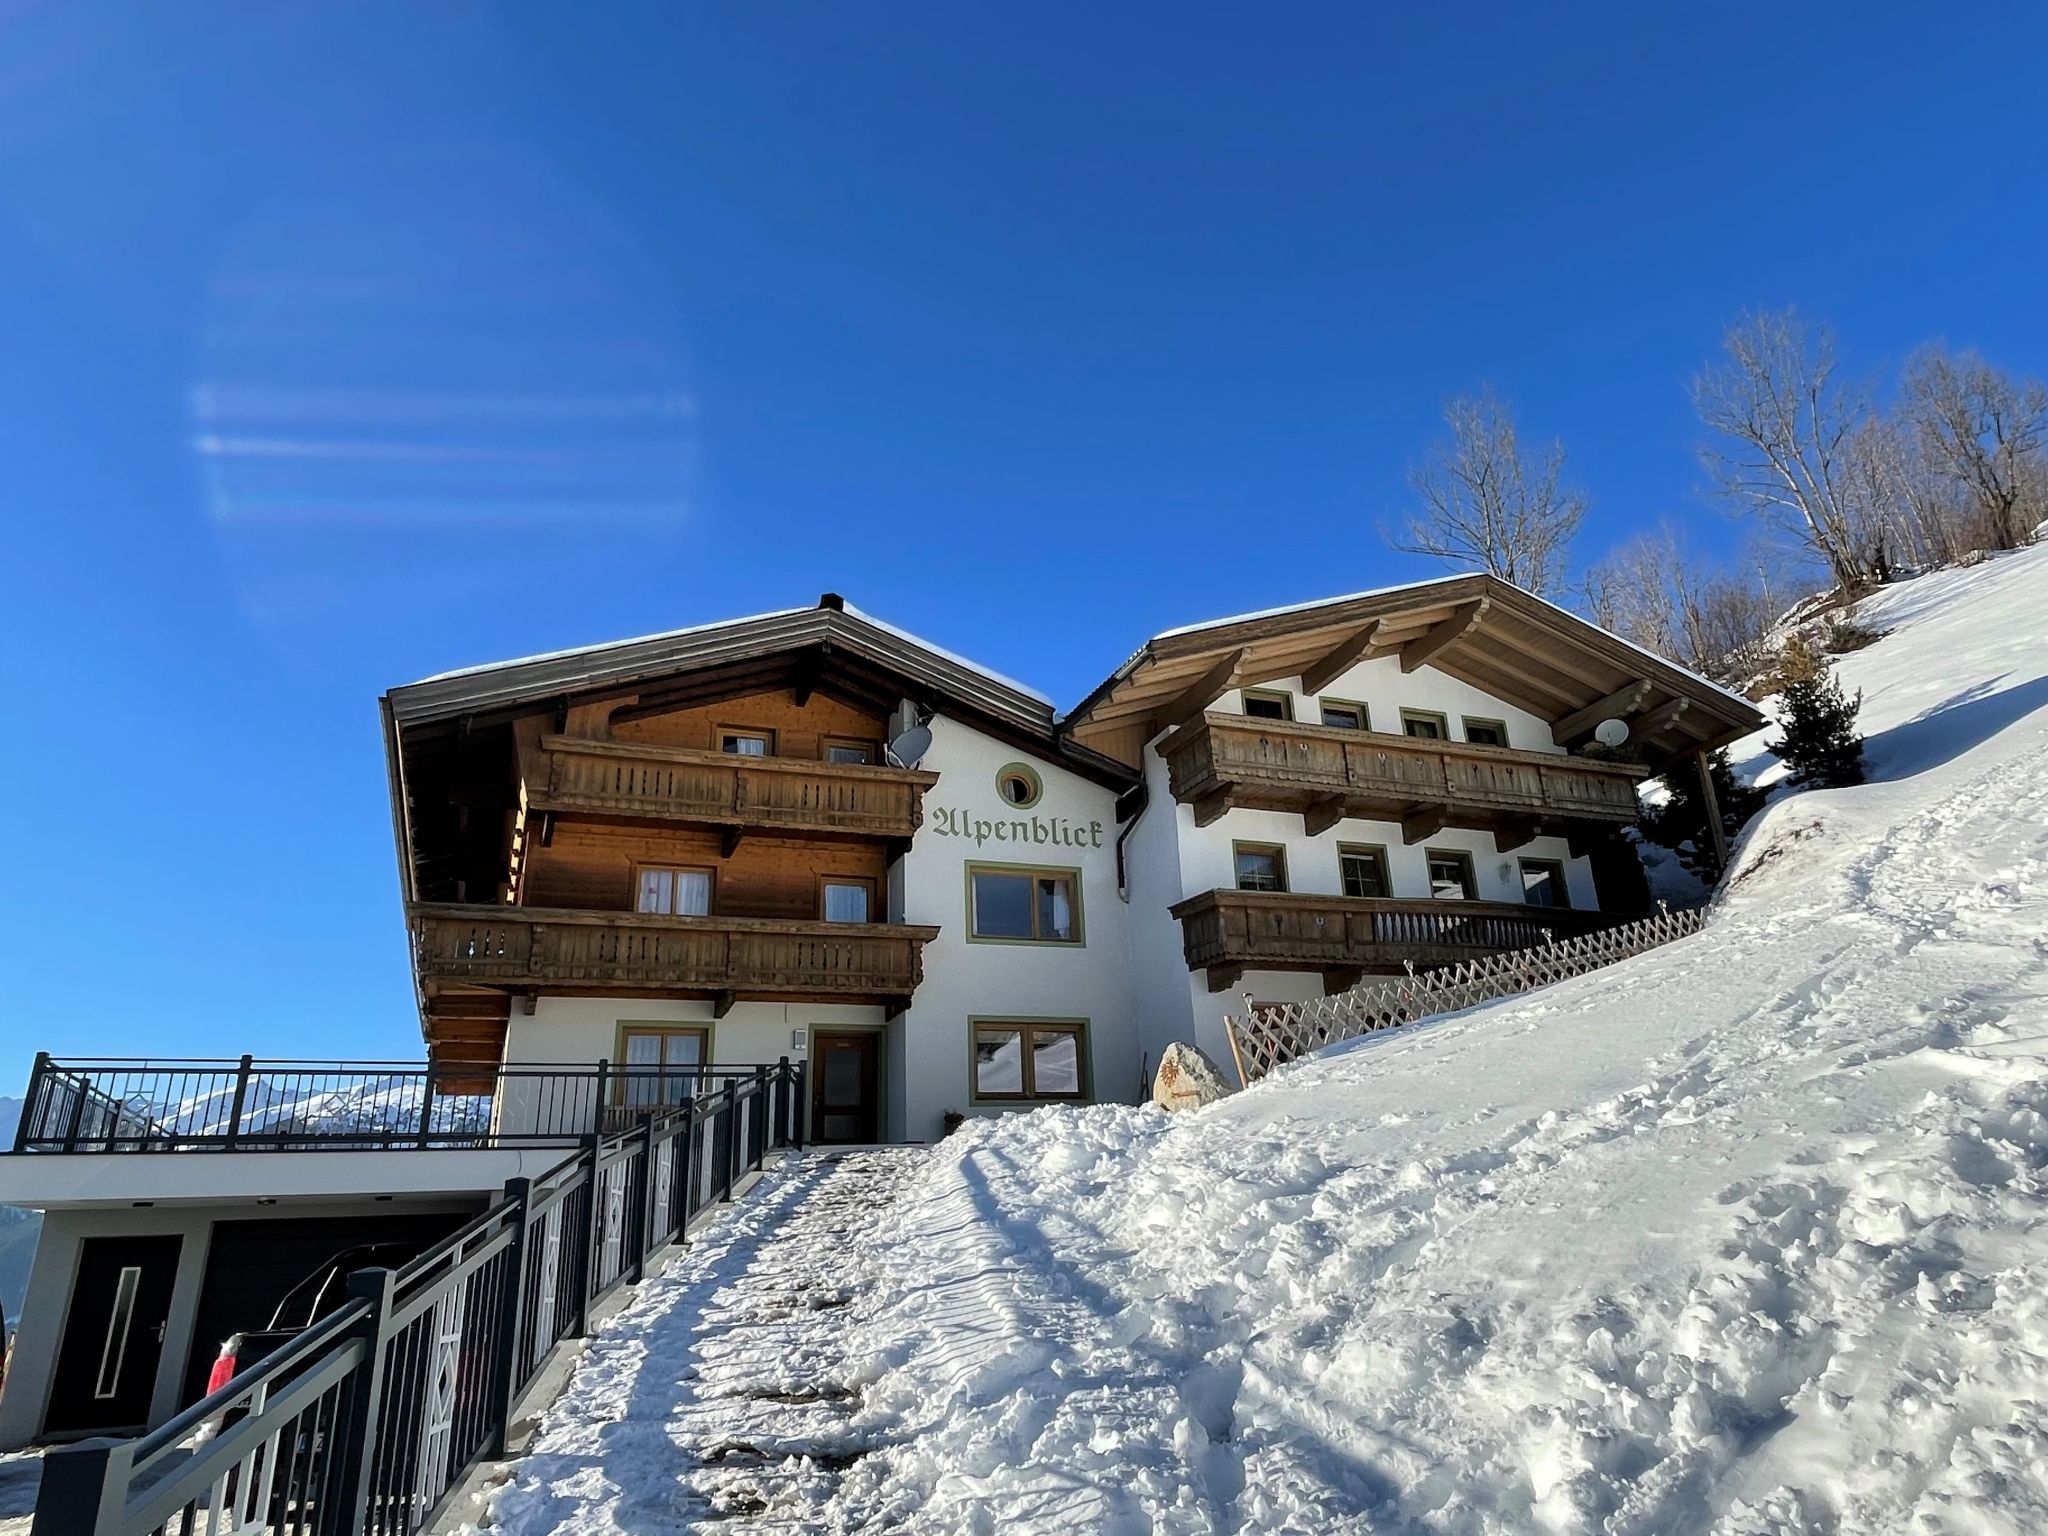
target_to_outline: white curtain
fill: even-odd
[[[868,921],[868,889],[863,885],[847,883],[825,885],[824,915],[826,921],[838,923],[863,923]]]
[[[1050,899],[1051,931],[1049,936],[1064,939],[1072,936],[1071,907],[1066,886],[1060,882],[1049,883]]]
[[[711,877],[708,871],[686,871],[675,871],[675,915],[709,916]]]

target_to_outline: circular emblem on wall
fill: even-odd
[[[1029,809],[1038,803],[1044,791],[1041,776],[1028,764],[1014,761],[998,770],[996,784],[999,795],[1006,805],[1019,809]]]

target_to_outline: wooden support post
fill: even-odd
[[[1718,873],[1725,873],[1728,859],[1728,847],[1721,813],[1713,786],[1708,753],[1704,750],[1695,752],[1695,757],[1708,831],[1715,857]]]
[[[520,1387],[519,1370],[521,1346],[531,1321],[524,1309],[525,1256],[529,1229],[531,1180],[525,1177],[508,1178],[503,1187],[504,1198],[515,1206],[509,1217],[511,1234],[505,1262],[505,1291],[498,1304],[503,1323],[493,1364],[492,1403],[495,1417],[485,1455],[494,1458],[505,1456],[514,1405]]]

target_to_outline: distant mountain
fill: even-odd
[[[20,1315],[31,1263],[41,1223],[40,1213],[0,1205],[0,1310],[10,1328]],[[23,1105],[20,1099],[0,1097],[0,1149],[11,1148]]]

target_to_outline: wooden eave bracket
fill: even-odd
[[[1462,606],[1447,618],[1405,645],[1400,652],[1400,666],[1403,673],[1412,673],[1478,626],[1491,605],[1491,598],[1481,597]]]
[[[1236,684],[1248,654],[1248,648],[1241,647],[1223,658],[1198,680],[1153,714],[1150,734],[1156,736],[1160,731],[1179,726],[1201,714],[1218,695]]]
[[[1638,678],[1602,698],[1558,720],[1553,727],[1553,739],[1560,745],[1566,745],[1588,733],[1603,720],[1609,718],[1626,718],[1638,711],[1652,686],[1651,679]]]
[[[1445,812],[1441,808],[1425,807],[1406,813],[1401,819],[1404,843],[1411,846],[1437,834],[1444,827],[1446,820]]]
[[[1336,826],[1347,814],[1347,799],[1341,794],[1329,794],[1319,796],[1310,802],[1303,812],[1304,835],[1312,838],[1318,836]]]
[[[1300,675],[1304,692],[1311,695],[1318,694],[1346,670],[1364,658],[1372,648],[1385,623],[1385,619],[1373,619],[1338,643],[1321,657],[1303,669]]]

